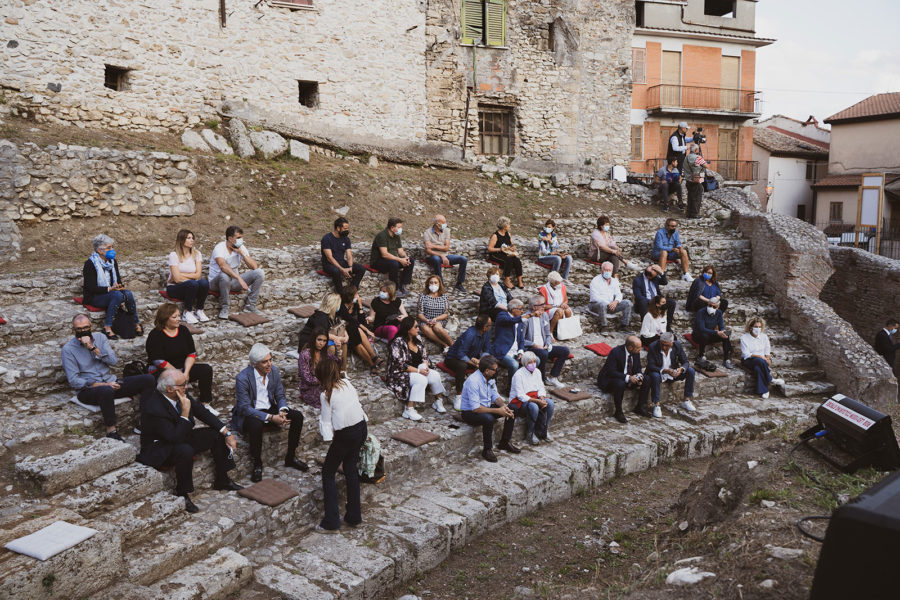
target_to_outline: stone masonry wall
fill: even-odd
[[[148,216],[192,215],[195,210],[190,187],[198,181],[187,156],[155,152],[125,151],[60,144],[43,148],[29,142],[18,147],[7,140],[0,140],[0,198],[3,202],[3,213],[13,221],[50,220],[124,213]]]
[[[826,283],[835,271],[824,234],[813,226],[789,216],[761,212],[753,208],[746,193],[735,188],[724,188],[706,195],[706,199],[716,201],[730,209],[733,225],[752,243],[753,271],[765,281],[767,291],[772,294],[782,316],[790,322],[792,330],[814,351],[821,366],[842,393],[882,411],[897,414],[898,382],[885,362],[848,322],[819,297]]]
[[[98,127],[124,127],[137,130],[180,130],[216,116],[216,108],[226,99],[248,102],[262,109],[281,113],[300,125],[307,121],[395,138],[425,140],[424,0],[398,0],[374,4],[360,0],[316,0],[312,10],[291,10],[263,2],[227,0],[226,26],[220,27],[219,0],[69,0],[62,2],[8,1],[0,5],[0,84],[9,107],[40,120]],[[129,69],[124,92],[104,88],[104,64]],[[318,108],[309,108],[299,103],[299,80],[318,82]]]

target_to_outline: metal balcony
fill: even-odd
[[[731,182],[754,183],[758,181],[759,161],[725,160],[710,160],[708,168],[716,172],[724,178],[726,182]],[[654,174],[661,168],[667,164],[664,158],[646,159],[647,168]]]
[[[647,88],[647,110],[649,115],[704,115],[749,118],[760,117],[760,92],[748,90],[676,85],[670,84],[661,84]]]

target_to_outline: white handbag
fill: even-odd
[[[579,337],[582,333],[582,329],[579,315],[574,315],[571,317],[560,319],[557,324],[557,331],[554,337],[559,340],[567,340]]]

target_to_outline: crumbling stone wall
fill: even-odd
[[[192,170],[187,156],[156,152],[125,151],[60,144],[41,148],[32,142],[17,146],[6,140],[0,140],[0,175],[0,196],[3,201],[3,213],[12,220],[25,221],[39,219],[43,221],[121,213],[149,216],[191,215],[195,210],[190,188],[198,180],[197,174]]]
[[[860,335],[853,325],[820,298],[824,287],[835,272],[828,243],[823,233],[811,225],[790,216],[761,212],[752,207],[747,193],[734,188],[724,188],[706,195],[707,199],[719,202],[731,210],[732,222],[744,237],[751,240],[753,271],[764,280],[767,292],[771,293],[783,317],[789,321],[792,329],[814,351],[821,366],[840,392],[885,412],[897,412],[898,382],[886,363]]]

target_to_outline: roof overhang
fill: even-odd
[[[641,34],[684,39],[699,39],[718,42],[741,44],[747,45],[759,48],[773,44],[776,40],[775,39],[712,33],[695,31],[686,31],[658,28],[640,27],[636,27],[634,31],[635,36]]]

